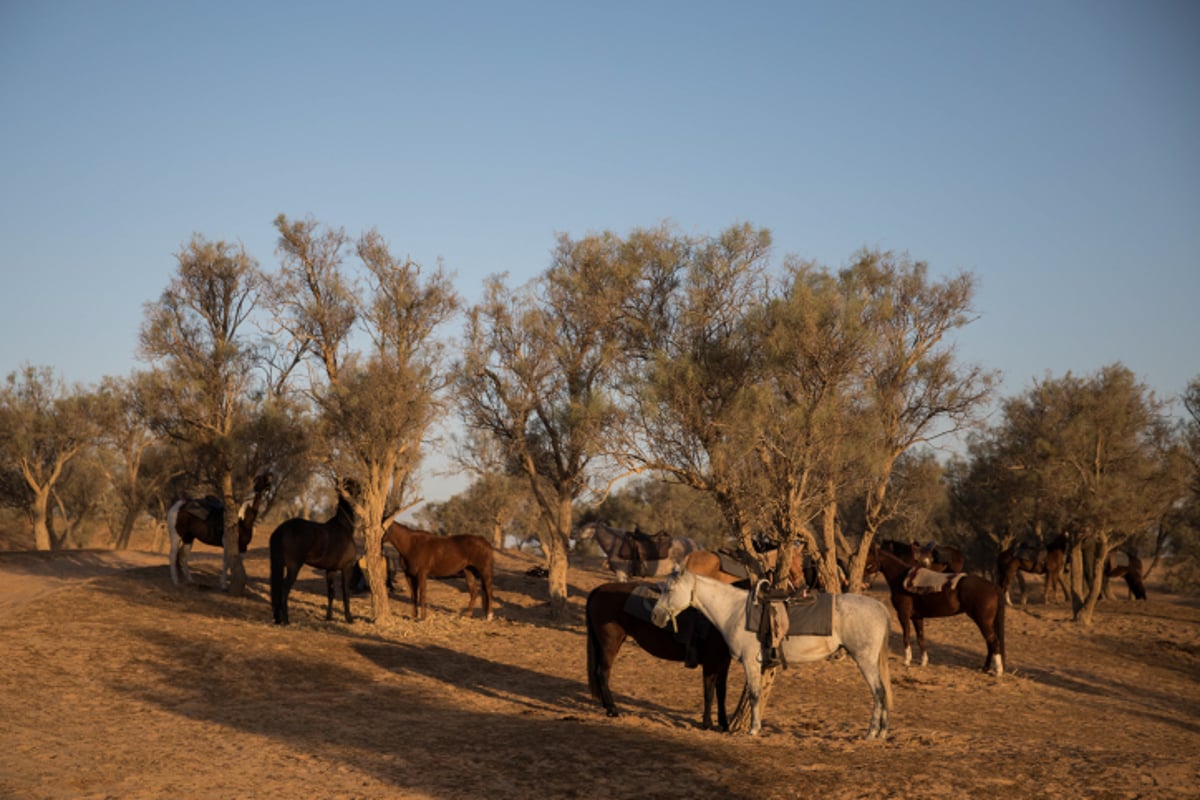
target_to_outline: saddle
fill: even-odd
[[[211,536],[219,541],[224,537],[224,521],[223,516],[224,506],[221,500],[213,495],[207,495],[202,498],[190,498],[184,502],[182,509],[195,518],[207,522],[207,526]]]
[[[906,574],[903,584],[904,590],[912,594],[928,594],[955,589],[959,581],[964,577],[966,573],[948,573],[935,571],[920,567],[915,567]]]
[[[671,545],[671,536],[664,530],[652,535],[645,534],[636,528],[632,531],[625,532],[615,556],[630,562],[630,575],[640,577],[646,575],[645,566],[646,562],[664,560],[668,558]]]
[[[787,636],[830,636],[833,631],[833,595],[826,593],[772,591],[765,589],[765,581],[761,581],[749,593],[746,603],[746,630],[756,632],[764,649],[764,669],[781,663],[786,668],[787,664],[780,646]]]

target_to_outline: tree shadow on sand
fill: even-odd
[[[113,688],[179,716],[275,740],[297,750],[345,764],[401,789],[436,796],[503,797],[621,795],[645,797],[749,797],[738,788],[744,777],[720,771],[721,749],[715,744],[613,725],[603,718],[587,719],[578,714],[584,702],[579,684],[439,648],[397,647],[366,643],[353,646],[367,660],[344,664],[323,657],[317,648],[290,647],[285,635],[275,642],[278,652],[238,652],[236,644],[206,639],[202,644],[167,631],[138,629],[149,655],[145,668],[153,674],[135,684],[112,677]],[[455,698],[456,688],[478,693],[490,702],[475,705]],[[424,675],[446,683],[444,688],[430,689]]]

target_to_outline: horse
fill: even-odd
[[[848,652],[857,665],[872,694],[873,706],[866,738],[887,738],[892,700],[887,649],[889,618],[886,608],[876,599],[860,594],[836,594],[832,596],[833,614],[831,635],[786,636],[780,646],[787,663],[811,662],[827,658],[842,648]],[[756,631],[746,629],[748,591],[677,567],[672,572],[652,613],[652,623],[664,627],[689,607],[697,609],[720,630],[729,648],[731,656],[742,664],[751,711],[749,734],[756,735],[761,729],[761,695],[762,647]]]
[[[961,550],[952,546],[939,545],[935,542],[931,542],[925,545],[918,545],[920,565],[928,569],[943,572],[960,573],[964,571],[965,555]]]
[[[700,549],[698,544],[691,538],[681,537],[673,538],[662,532],[652,537],[638,531],[627,531],[612,527],[598,521],[593,521],[580,526],[575,535],[581,541],[593,539],[606,554],[609,566],[615,572],[618,582],[625,582],[631,577],[656,577],[666,575],[687,554]]]
[[[392,521],[383,538],[383,543],[391,543],[400,554],[411,591],[414,617],[423,620],[426,616],[426,584],[429,577],[441,578],[464,575],[470,597],[462,613],[469,616],[474,606],[477,594],[475,580],[479,579],[483,590],[483,611],[487,620],[493,619],[493,573],[494,551],[491,543],[481,536],[465,534],[446,536],[439,536]]]
[[[965,613],[975,622],[986,643],[987,653],[983,667],[985,671],[991,668],[997,676],[1003,675],[1004,647],[1004,608],[1003,591],[995,584],[979,576],[967,574],[948,575],[919,568],[910,544],[884,542],[875,548],[877,561],[889,587],[892,606],[897,611],[903,638],[905,667],[911,664],[910,624],[916,632],[921,654],[921,667],[929,663],[924,634],[924,619],[949,616]],[[930,577],[937,583],[937,587],[921,588],[915,587],[912,578]]]
[[[1126,564],[1120,564],[1116,557],[1116,553],[1110,553],[1105,565],[1104,576],[1109,579],[1120,577],[1124,579],[1130,591],[1129,599],[1147,600],[1147,594],[1143,574],[1143,563],[1134,553],[1128,552]],[[1105,587],[1106,593],[1111,599],[1111,590],[1106,582]]]
[[[180,575],[189,584],[193,580],[188,564],[191,549],[195,541],[215,547],[224,548],[224,509],[219,499],[211,496],[202,499],[183,498],[174,503],[167,512],[166,522],[170,541],[169,564],[172,582],[177,585],[181,584]],[[255,478],[253,498],[240,508],[238,522],[238,553],[245,553],[251,540],[262,497],[270,487],[272,480],[270,471]],[[219,582],[221,590],[226,590],[230,568],[227,558],[223,557]]]
[[[1013,546],[1001,552],[997,561],[997,575],[1000,587],[1004,590],[1006,603],[1011,604],[1009,593],[1011,582],[1015,576],[1021,589],[1022,603],[1026,598],[1025,582],[1022,573],[1041,574],[1045,576],[1043,602],[1048,604],[1056,597],[1058,588],[1062,590],[1063,600],[1069,595],[1064,576],[1068,539],[1066,534],[1061,534],[1046,545],[1045,550],[1039,551],[1029,546]]]
[[[726,686],[730,662],[730,652],[722,636],[694,608],[680,613],[679,620],[685,631],[692,630],[697,640],[690,646],[660,627],[630,611],[630,598],[635,592],[651,590],[647,585],[626,583],[606,583],[594,588],[587,596],[585,618],[587,637],[587,666],[588,682],[592,697],[602,703],[609,717],[620,716],[610,689],[610,678],[614,662],[626,638],[631,638],[648,654],[664,660],[682,662],[692,667],[698,662],[702,669],[704,705],[702,729],[712,729],[712,710],[715,696],[719,730],[727,732]]]
[[[748,587],[749,583],[760,577],[754,573],[755,567],[735,558],[740,563],[736,565],[723,562],[722,555],[702,548],[686,554],[680,562],[687,569],[697,574],[716,579],[728,584],[741,584]],[[788,578],[796,589],[805,586],[807,582],[801,558],[794,552]],[[757,554],[762,568],[773,570],[778,562],[778,549],[772,549]],[[726,567],[734,568],[736,572],[727,572]]]
[[[351,497],[357,494],[357,486],[348,479],[338,491],[338,504],[334,516],[325,522],[317,522],[301,518],[292,518],[280,524],[271,535],[269,543],[271,600],[275,624],[288,625],[288,597],[302,566],[306,564],[317,569],[325,570],[328,600],[326,620],[333,620],[334,584],[334,573],[340,573],[346,623],[353,623],[350,609],[351,575],[358,558],[357,548],[354,541],[355,515]]]

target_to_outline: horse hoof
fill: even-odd
[[[615,709],[608,709],[606,712],[608,717],[615,718],[619,716],[619,712]]]

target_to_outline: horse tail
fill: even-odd
[[[283,605],[285,558],[283,543],[283,537],[278,529],[270,537],[269,543],[270,565],[270,584],[272,611],[276,622],[280,621]]]
[[[182,540],[177,530],[178,513],[184,504],[184,500],[177,500],[169,509],[166,516],[166,524],[170,546],[169,553],[169,562],[170,572],[173,582],[178,583],[179,575],[179,566],[178,561],[182,544]]]
[[[603,696],[598,673],[599,669],[598,657],[600,645],[595,627],[590,604],[587,604],[585,612],[585,624],[587,635],[587,672],[589,689],[593,698],[603,702]]]
[[[877,659],[879,677],[882,684],[884,697],[884,706],[887,711],[891,712],[893,704],[889,662],[889,652],[888,643],[890,627],[890,618],[884,608],[885,618],[887,622],[884,627],[884,633],[878,650]]]

